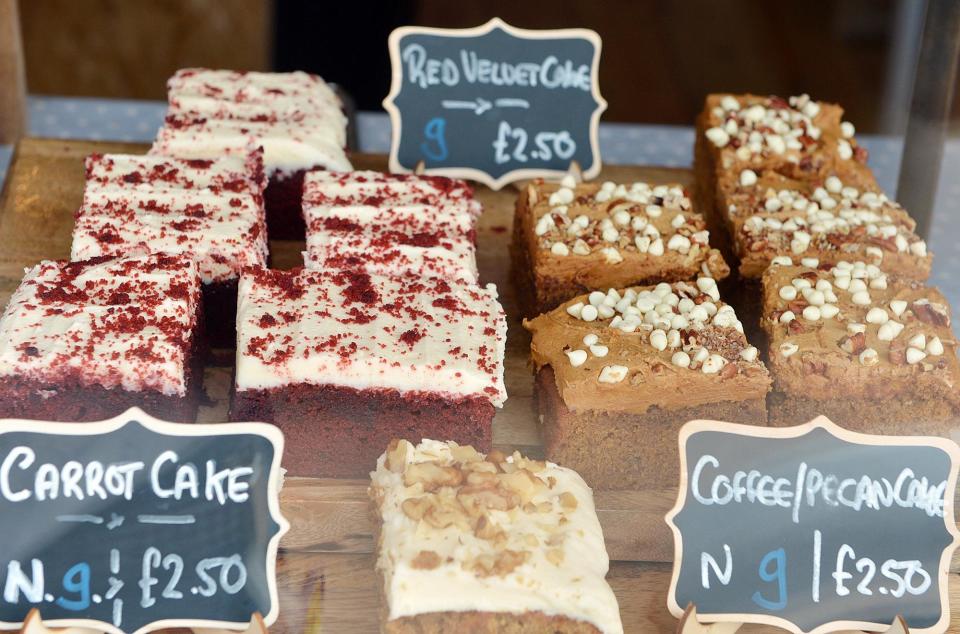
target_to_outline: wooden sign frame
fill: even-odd
[[[841,440],[856,444],[876,446],[921,446],[941,449],[950,457],[951,467],[947,480],[947,491],[956,491],[960,466],[960,446],[948,438],[917,436],[880,436],[849,431],[837,425],[825,416],[820,416],[807,423],[790,427],[761,427],[707,420],[695,420],[684,425],[679,434],[680,468],[680,482],[677,503],[664,517],[674,536],[674,561],[667,601],[667,606],[672,615],[681,620],[688,610],[677,603],[676,592],[682,563],[683,549],[682,533],[673,520],[681,511],[686,503],[688,486],[686,448],[688,439],[695,433],[710,431],[761,438],[788,439],[801,437],[819,428]],[[697,622],[714,623],[750,623],[777,626],[795,634],[825,634],[842,631],[887,628],[889,624],[860,621],[830,621],[807,632],[787,619],[764,614],[718,614],[706,613],[696,615]],[[960,532],[956,524],[953,494],[946,494],[944,502],[944,527],[953,540],[942,552],[937,573],[940,595],[941,614],[937,624],[921,629],[910,629],[911,634],[939,634],[948,630],[950,619],[950,604],[948,592],[950,559],[960,543]]]
[[[400,164],[398,155],[402,132],[402,116],[394,101],[403,86],[403,74],[399,48],[400,40],[407,35],[416,34],[436,35],[452,38],[467,38],[485,35],[499,28],[513,36],[526,39],[586,39],[594,45],[594,53],[591,65],[591,94],[597,105],[591,116],[589,135],[591,151],[594,157],[593,164],[583,169],[583,178],[591,179],[598,175],[602,167],[602,163],[599,145],[599,119],[608,106],[599,89],[599,63],[602,47],[602,39],[596,31],[584,28],[548,29],[542,30],[524,29],[513,26],[495,16],[483,25],[462,29],[453,29],[411,26],[396,28],[389,36],[388,43],[392,72],[390,92],[382,102],[391,119],[391,146],[389,156],[389,170],[394,173],[408,173],[412,170]],[[568,172],[568,168],[554,170],[527,168],[511,170],[496,179],[480,169],[465,167],[429,168],[425,173],[477,181],[496,191],[512,182],[540,177],[551,178],[561,178]]]
[[[104,421],[76,423],[28,420],[24,419],[0,419],[0,437],[9,433],[22,432],[55,436],[90,436],[112,433],[137,422],[148,430],[161,435],[184,437],[236,435],[241,434],[261,436],[273,446],[273,457],[267,482],[267,505],[271,516],[279,528],[269,541],[266,550],[266,577],[271,603],[271,611],[258,620],[267,626],[272,625],[279,615],[279,598],[276,568],[280,540],[291,526],[280,512],[279,493],[282,485],[281,462],[284,446],[284,436],[277,427],[266,423],[252,422],[204,424],[173,423],[155,418],[135,406],[122,414]],[[250,627],[251,621],[238,622],[209,619],[164,619],[151,622],[132,633],[139,634],[170,628],[212,628],[237,630]],[[51,628],[87,628],[112,634],[124,634],[124,630],[104,621],[82,618],[48,620],[44,625]],[[23,622],[0,622],[0,629],[23,627],[30,612]],[[252,622],[257,622],[260,615],[251,615]]]

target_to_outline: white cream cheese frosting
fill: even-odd
[[[316,167],[340,170],[352,169],[345,153],[347,120],[338,96],[321,78],[303,72],[283,73],[242,72],[191,68],[178,71],[168,82],[169,115],[152,148],[153,153],[190,158],[213,158],[224,154],[241,153],[250,145],[263,147],[265,164],[269,175],[284,174]]]
[[[474,202],[465,183],[445,179],[450,187],[439,188],[430,180],[414,177],[386,179],[368,172],[339,173],[316,171],[307,174],[304,181],[303,213],[307,225],[305,266],[316,269],[337,268],[356,268],[370,272],[389,275],[416,274],[477,283],[475,236],[476,212]]]
[[[194,161],[153,156],[93,155],[87,158],[87,180],[82,204],[74,226],[71,254],[73,260],[138,253],[188,253],[197,260],[203,281],[207,283],[235,280],[243,266],[266,266],[267,242],[262,194],[264,184],[262,164],[257,152],[246,156]]]
[[[454,443],[425,440],[415,447],[404,440],[394,444],[379,458],[370,489],[382,519],[377,566],[382,575],[389,620],[433,613],[475,611],[520,614],[535,612],[589,623],[605,634],[620,634],[623,630],[616,599],[605,578],[610,565],[590,489],[576,472],[548,462],[528,460],[516,453],[509,457],[492,453],[486,456]]]
[[[45,261],[28,270],[0,319],[0,377],[12,377],[56,385],[95,385],[132,391],[153,390],[168,395],[184,396],[186,392],[186,367],[200,299],[200,281],[195,262],[184,256],[149,255],[85,262]]]
[[[501,407],[506,397],[502,374],[507,323],[495,289],[433,278],[381,276],[354,271],[246,270],[238,283],[236,390],[273,389],[295,384],[334,385],[359,389],[395,389],[399,391],[439,393],[453,398],[482,397]]]

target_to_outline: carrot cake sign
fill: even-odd
[[[21,624],[32,610],[38,610],[47,625],[87,627],[109,632],[144,632],[169,627],[245,627],[257,613],[270,625],[278,615],[275,569],[278,542],[288,526],[279,511],[278,495],[283,437],[275,427],[258,423],[187,425],[160,422],[135,408],[114,419],[99,423],[42,423],[14,420],[0,420],[0,630]]]
[[[950,559],[959,538],[954,512],[960,448],[949,439],[866,435],[848,432],[822,417],[804,425],[786,428],[763,428],[708,421],[691,421],[680,431],[681,485],[677,506],[666,516],[675,536],[675,564],[668,602],[671,612],[679,618],[692,603],[703,622],[770,623],[796,633],[884,629],[901,616],[911,632],[944,632],[950,620],[946,580]]]
[[[586,29],[539,30],[517,29],[496,18],[484,25],[473,29],[446,29],[406,27],[395,30],[389,38],[393,72],[392,89],[383,104],[391,115],[393,130],[390,167],[393,172],[412,171],[421,163],[428,173],[473,179],[497,189],[510,182],[529,177],[563,175],[575,160],[588,179],[599,173],[601,164],[597,138],[599,119],[607,104],[599,94],[598,71],[601,41],[597,33]]]

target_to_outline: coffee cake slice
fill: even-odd
[[[676,439],[680,427],[691,419],[710,419],[761,425],[766,423],[765,399],[771,381],[755,347],[748,344],[733,308],[721,301],[715,279],[702,277],[695,281],[596,292],[570,300],[553,311],[523,323],[532,333],[531,354],[537,374],[535,395],[541,419],[547,458],[579,471],[593,487],[605,489],[635,489],[675,486],[680,469]]]
[[[617,184],[611,182],[578,184],[569,177],[559,184],[536,180],[528,185],[517,200],[512,246],[513,274],[524,315],[531,316],[550,310],[566,300],[588,291],[664,281],[688,280],[703,274],[721,279],[730,272],[718,250],[710,248],[705,220],[696,211],[687,192],[681,185],[639,183]]]
[[[956,357],[957,341],[951,329],[951,311],[944,296],[934,288],[872,264],[844,261],[818,267],[772,264],[763,277],[763,326],[769,337],[769,363],[774,382],[769,408],[771,425],[794,425],[823,414],[846,428],[867,433],[947,435],[960,417],[960,363]]]

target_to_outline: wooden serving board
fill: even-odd
[[[300,478],[286,478],[281,496],[281,509],[292,528],[282,541],[277,575],[280,588],[280,619],[271,632],[368,634],[378,630],[378,602],[372,550],[372,529],[365,481]],[[81,202],[84,176],[82,158],[92,152],[146,152],[147,146],[139,144],[27,139],[17,145],[0,199],[0,305],[4,305],[27,267],[42,259],[69,258],[73,213]],[[676,489],[669,490],[596,492],[596,504],[613,564],[608,578],[619,600],[626,633],[671,632],[676,623],[665,607],[671,567],[666,563],[672,558],[673,540],[663,518],[676,499]],[[498,193],[478,185],[477,197],[486,207],[478,229],[478,257],[482,283],[496,283],[509,320],[506,362],[507,403],[494,420],[494,444],[503,449],[517,449],[537,457],[543,454],[533,402],[533,376],[528,364],[529,337],[520,325],[509,271],[508,246],[517,187],[508,187]],[[199,422],[225,422],[232,368],[212,367],[206,370],[205,381],[209,403],[200,410]],[[626,166],[606,166],[599,178],[617,181],[693,182],[690,170]],[[289,268],[301,264],[302,241],[270,241],[274,267]],[[357,168],[386,169],[386,156],[355,154],[350,157]],[[960,576],[951,576],[950,601],[960,606]],[[740,631],[749,634],[782,630],[749,626]],[[960,616],[955,616],[949,631],[960,633]]]

